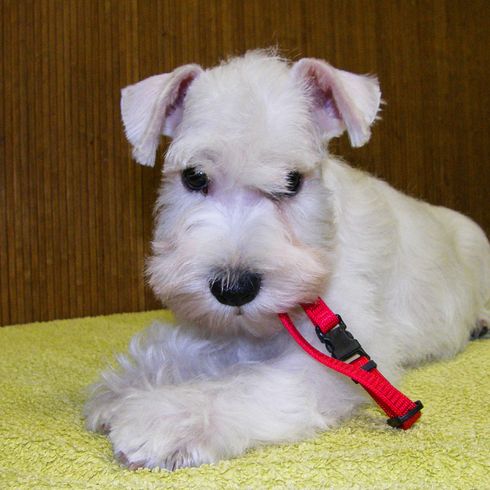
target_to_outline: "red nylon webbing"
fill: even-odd
[[[319,362],[359,383],[363,387],[390,418],[402,417],[410,411],[415,409],[419,406],[390,384],[388,380],[375,368],[366,371],[361,368],[369,361],[368,357],[362,356],[349,363],[331,357],[321,352],[306,341],[286,313],[280,313],[279,317],[284,326],[297,343],[312,357]],[[339,321],[337,316],[331,311],[320,297],[314,304],[301,305],[314,325],[319,327],[322,333],[326,333],[338,325]],[[420,409],[399,426],[403,429],[408,429],[421,417]]]
[[[315,303],[301,305],[305,311],[307,315],[314,324],[314,325],[319,327],[322,333],[326,333],[336,326],[339,320],[336,314],[325,304],[321,298],[318,298]]]

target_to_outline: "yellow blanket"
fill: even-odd
[[[99,371],[113,358],[113,354],[124,350],[132,334],[156,318],[170,319],[169,313],[158,311],[0,328],[0,489],[46,488],[53,489],[142,489],[165,488],[200,489],[229,488],[264,489],[268,488],[307,489],[368,489],[399,488],[490,489],[490,441],[489,418],[490,396],[489,366],[490,340],[475,341],[456,359],[422,367],[406,376],[402,387],[412,399],[420,399],[426,404],[421,421],[407,433],[389,428],[382,413],[373,404],[362,409],[357,417],[338,428],[298,444],[267,447],[252,451],[240,458],[198,468],[186,469],[175,472],[140,470],[132,472],[116,464],[106,437],[86,432],[81,415],[85,387],[97,377]]]

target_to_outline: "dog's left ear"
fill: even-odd
[[[371,134],[370,127],[376,117],[381,101],[381,94],[377,78],[370,76],[359,75],[336,69],[324,61],[311,58],[304,58],[295,63],[291,69],[291,75],[303,85],[312,99],[314,119],[322,133],[322,137],[327,140],[340,135],[347,130],[352,147],[359,147],[365,144],[369,139]]]
[[[182,120],[184,101],[188,89],[193,80],[203,71],[199,65],[189,64],[180,67],[171,72],[153,76],[123,89],[121,99],[121,112],[127,138],[133,147],[133,156],[137,162],[143,165],[153,166],[161,134],[173,137],[178,126]]]

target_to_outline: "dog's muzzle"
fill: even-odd
[[[221,303],[229,306],[238,307],[242,306],[252,301],[257,295],[260,289],[262,280],[261,275],[257,273],[248,271],[224,271],[216,274],[209,283],[210,290],[214,297]]]

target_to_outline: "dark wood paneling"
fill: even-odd
[[[120,87],[191,61],[208,67],[227,55],[277,44],[288,57],[314,56],[324,58],[349,71],[378,73],[387,104],[368,147],[353,151],[343,139],[331,147],[354,164],[374,173],[416,196],[463,211],[490,231],[487,192],[489,185],[490,115],[490,11],[488,1],[292,0],[166,0],[1,0],[0,13],[0,325],[153,308],[158,305],[144,285],[143,270],[152,228],[152,208],[161,169],[140,168],[130,160],[130,151],[122,132],[119,111]]]

